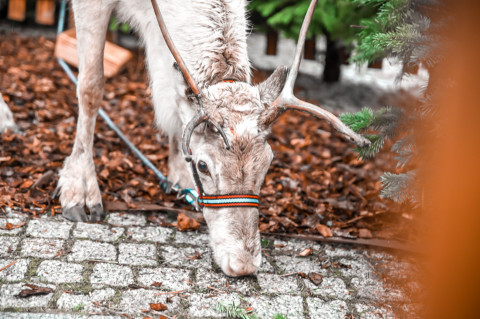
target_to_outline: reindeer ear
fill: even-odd
[[[280,66],[272,73],[268,79],[258,85],[258,89],[260,94],[260,97],[262,104],[266,104],[270,105],[278,96],[282,90],[284,86],[288,73],[288,68],[284,66]]]

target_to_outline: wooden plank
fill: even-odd
[[[55,0],[37,0],[36,3],[36,12],[35,21],[40,24],[47,25],[53,25],[55,22]]]
[[[24,21],[26,17],[26,0],[10,0],[8,6],[8,13],[7,15],[8,19],[18,21]]]
[[[133,56],[130,51],[110,42],[106,41],[104,52],[104,75],[108,78],[112,77],[118,73]],[[77,41],[76,38],[75,29],[70,29],[58,35],[55,48],[55,56],[62,59],[71,65],[78,67]]]

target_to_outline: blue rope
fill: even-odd
[[[142,162],[146,166],[151,169],[160,181],[160,186],[165,190],[166,190],[168,183],[167,177],[157,169],[139,149],[128,139],[114,123],[103,109],[100,107],[98,113],[106,123],[120,138]],[[198,194],[194,189],[181,189],[177,186],[171,188],[179,193],[180,197],[184,197],[185,200],[196,208],[198,208],[197,200]],[[75,75],[67,63],[58,57],[58,62],[67,75],[77,87],[78,81]],[[64,0],[61,3],[60,14],[58,23],[57,34],[62,33],[64,26],[66,7],[66,1]]]

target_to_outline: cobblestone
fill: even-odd
[[[176,291],[187,289],[192,286],[188,283],[191,281],[189,275],[190,271],[184,269],[168,268],[145,268],[140,271],[138,277],[138,283],[144,286],[150,286],[155,283],[161,283],[161,288],[165,290]]]
[[[125,287],[133,283],[133,275],[132,271],[129,267],[116,265],[112,264],[99,263],[94,266],[90,279],[91,284],[102,284],[114,286],[121,286]]]
[[[143,228],[137,227],[130,227],[127,232],[127,236],[135,241],[150,241],[155,242],[166,243],[171,237],[174,232],[173,230],[165,227],[147,227]]]
[[[150,244],[119,244],[119,263],[124,264],[133,265],[137,265],[152,266],[157,264],[156,249],[154,245]]]
[[[172,296],[164,295],[155,295],[159,293],[157,290],[137,289],[133,289],[125,292],[119,305],[119,308],[122,312],[133,315],[140,315],[144,314],[145,310],[150,311],[150,303],[161,303],[168,306],[168,310],[162,312],[161,314],[164,315],[173,316],[182,312],[182,307],[180,307],[180,299],[177,295]],[[169,297],[171,302],[166,302]]]
[[[262,290],[262,292],[274,294],[299,294],[299,289],[297,283],[296,277],[292,276],[285,276],[281,277],[277,275],[271,274],[258,274],[257,278],[260,286]]]
[[[86,240],[79,240],[74,243],[72,249],[72,253],[68,257],[68,261],[77,261],[77,262],[86,260],[105,261],[115,261],[117,253],[115,247],[111,244],[106,243],[102,243]]]
[[[322,283],[318,286],[314,285],[310,280],[304,278],[305,286],[311,290],[314,296],[321,296],[330,299],[340,299],[344,300],[351,299],[351,294],[349,290],[347,290],[345,282],[339,278],[328,277],[324,277]]]
[[[202,267],[203,268],[211,269],[211,256],[208,248],[203,247],[203,248],[198,247],[194,248],[192,247],[188,247],[180,249],[176,247],[170,246],[163,246],[160,250],[164,260],[162,263],[171,266],[184,266],[194,268]],[[196,258],[197,254],[201,254],[199,258]]]
[[[111,319],[122,314],[134,318],[165,316],[198,319],[223,317],[217,309],[218,303],[252,309],[252,313],[262,319],[282,315],[286,318],[335,319],[351,315],[355,318],[378,318],[415,317],[422,308],[410,301],[415,292],[422,293],[422,288],[416,274],[419,267],[410,259],[368,249],[338,245],[326,245],[304,241],[263,240],[263,264],[255,275],[238,278],[227,277],[213,261],[207,234],[200,232],[181,233],[171,228],[160,227],[148,222],[143,214],[112,214],[108,224],[67,223],[51,218],[27,220],[9,213],[8,220],[17,219],[28,223],[15,233],[0,234],[0,269],[15,261],[16,263],[0,271],[0,318],[19,319],[62,319],[66,318]],[[34,283],[42,287],[50,287],[56,291],[47,295],[22,298],[16,296],[26,283]],[[308,280],[296,275],[300,272],[308,274],[314,271],[323,275],[323,280],[318,287]],[[153,311],[149,303],[163,303],[169,308],[165,311]],[[306,257],[297,257],[308,246],[314,253]],[[13,309],[20,312],[12,317]],[[403,282],[404,286],[398,286],[399,279]]]
[[[112,242],[118,240],[122,236],[124,232],[124,228],[118,227],[113,227],[111,228],[106,225],[96,224],[81,223],[77,223],[75,230],[73,232],[73,237],[78,238],[91,239],[89,240],[99,241]]]
[[[19,239],[14,237],[0,237],[0,257],[6,257],[12,254],[16,249],[19,242]]]
[[[10,229],[3,229],[1,228],[5,228],[7,223],[17,226],[24,222],[25,221],[25,217],[14,213],[9,212],[5,218],[2,216],[0,219],[0,235],[16,235],[23,231],[25,226],[18,227]]]
[[[52,258],[58,256],[62,253],[64,242],[64,240],[52,239],[32,238],[28,238],[23,240],[22,245],[22,256],[34,257],[43,258]]]
[[[345,301],[336,300],[329,302],[325,302],[320,299],[312,298],[307,298],[307,303],[309,311],[311,318],[326,319],[344,319],[348,311],[347,305]]]
[[[261,318],[272,318],[276,315],[279,314],[289,319],[300,319],[304,318],[303,303],[303,299],[299,296],[294,296],[285,295],[281,296],[273,297],[262,296],[256,297],[252,297],[244,298],[248,301],[255,311],[255,313]],[[317,317],[311,317],[314,318],[319,318]]]
[[[28,224],[26,232],[27,236],[35,237],[48,238],[54,238],[65,239],[69,237],[69,233],[74,223],[68,222],[60,222],[35,219],[37,220],[31,220]]]
[[[100,313],[103,309],[103,302],[113,297],[115,293],[114,289],[108,288],[105,289],[95,290],[90,294],[86,295],[80,295],[65,293],[63,293],[57,301],[57,307],[60,309],[76,312],[89,312]]]
[[[24,289],[29,289],[22,283],[18,283],[16,284],[5,284],[1,286],[0,293],[0,308],[32,308],[45,307],[53,296],[53,292],[45,295],[31,296],[28,298],[18,298],[17,295]],[[41,287],[46,287],[50,288],[55,289],[55,285],[41,285]]]
[[[146,219],[144,215],[140,213],[139,214],[119,213],[109,213],[108,218],[107,222],[111,225],[116,226],[144,226],[146,223]]]
[[[11,266],[7,268],[0,272],[0,280],[4,279],[8,281],[19,281],[23,279],[28,267],[29,261],[28,259],[19,259]],[[5,267],[16,260],[10,259],[0,259],[0,269]]]
[[[72,283],[81,282],[83,279],[82,275],[83,267],[82,265],[72,263],[68,263],[55,260],[45,260],[38,266],[37,274],[42,281],[50,282],[55,283]]]

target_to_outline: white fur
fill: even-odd
[[[8,106],[3,99],[1,92],[0,95],[0,133],[7,129],[15,129],[16,125],[14,121],[13,115],[11,111]]]

